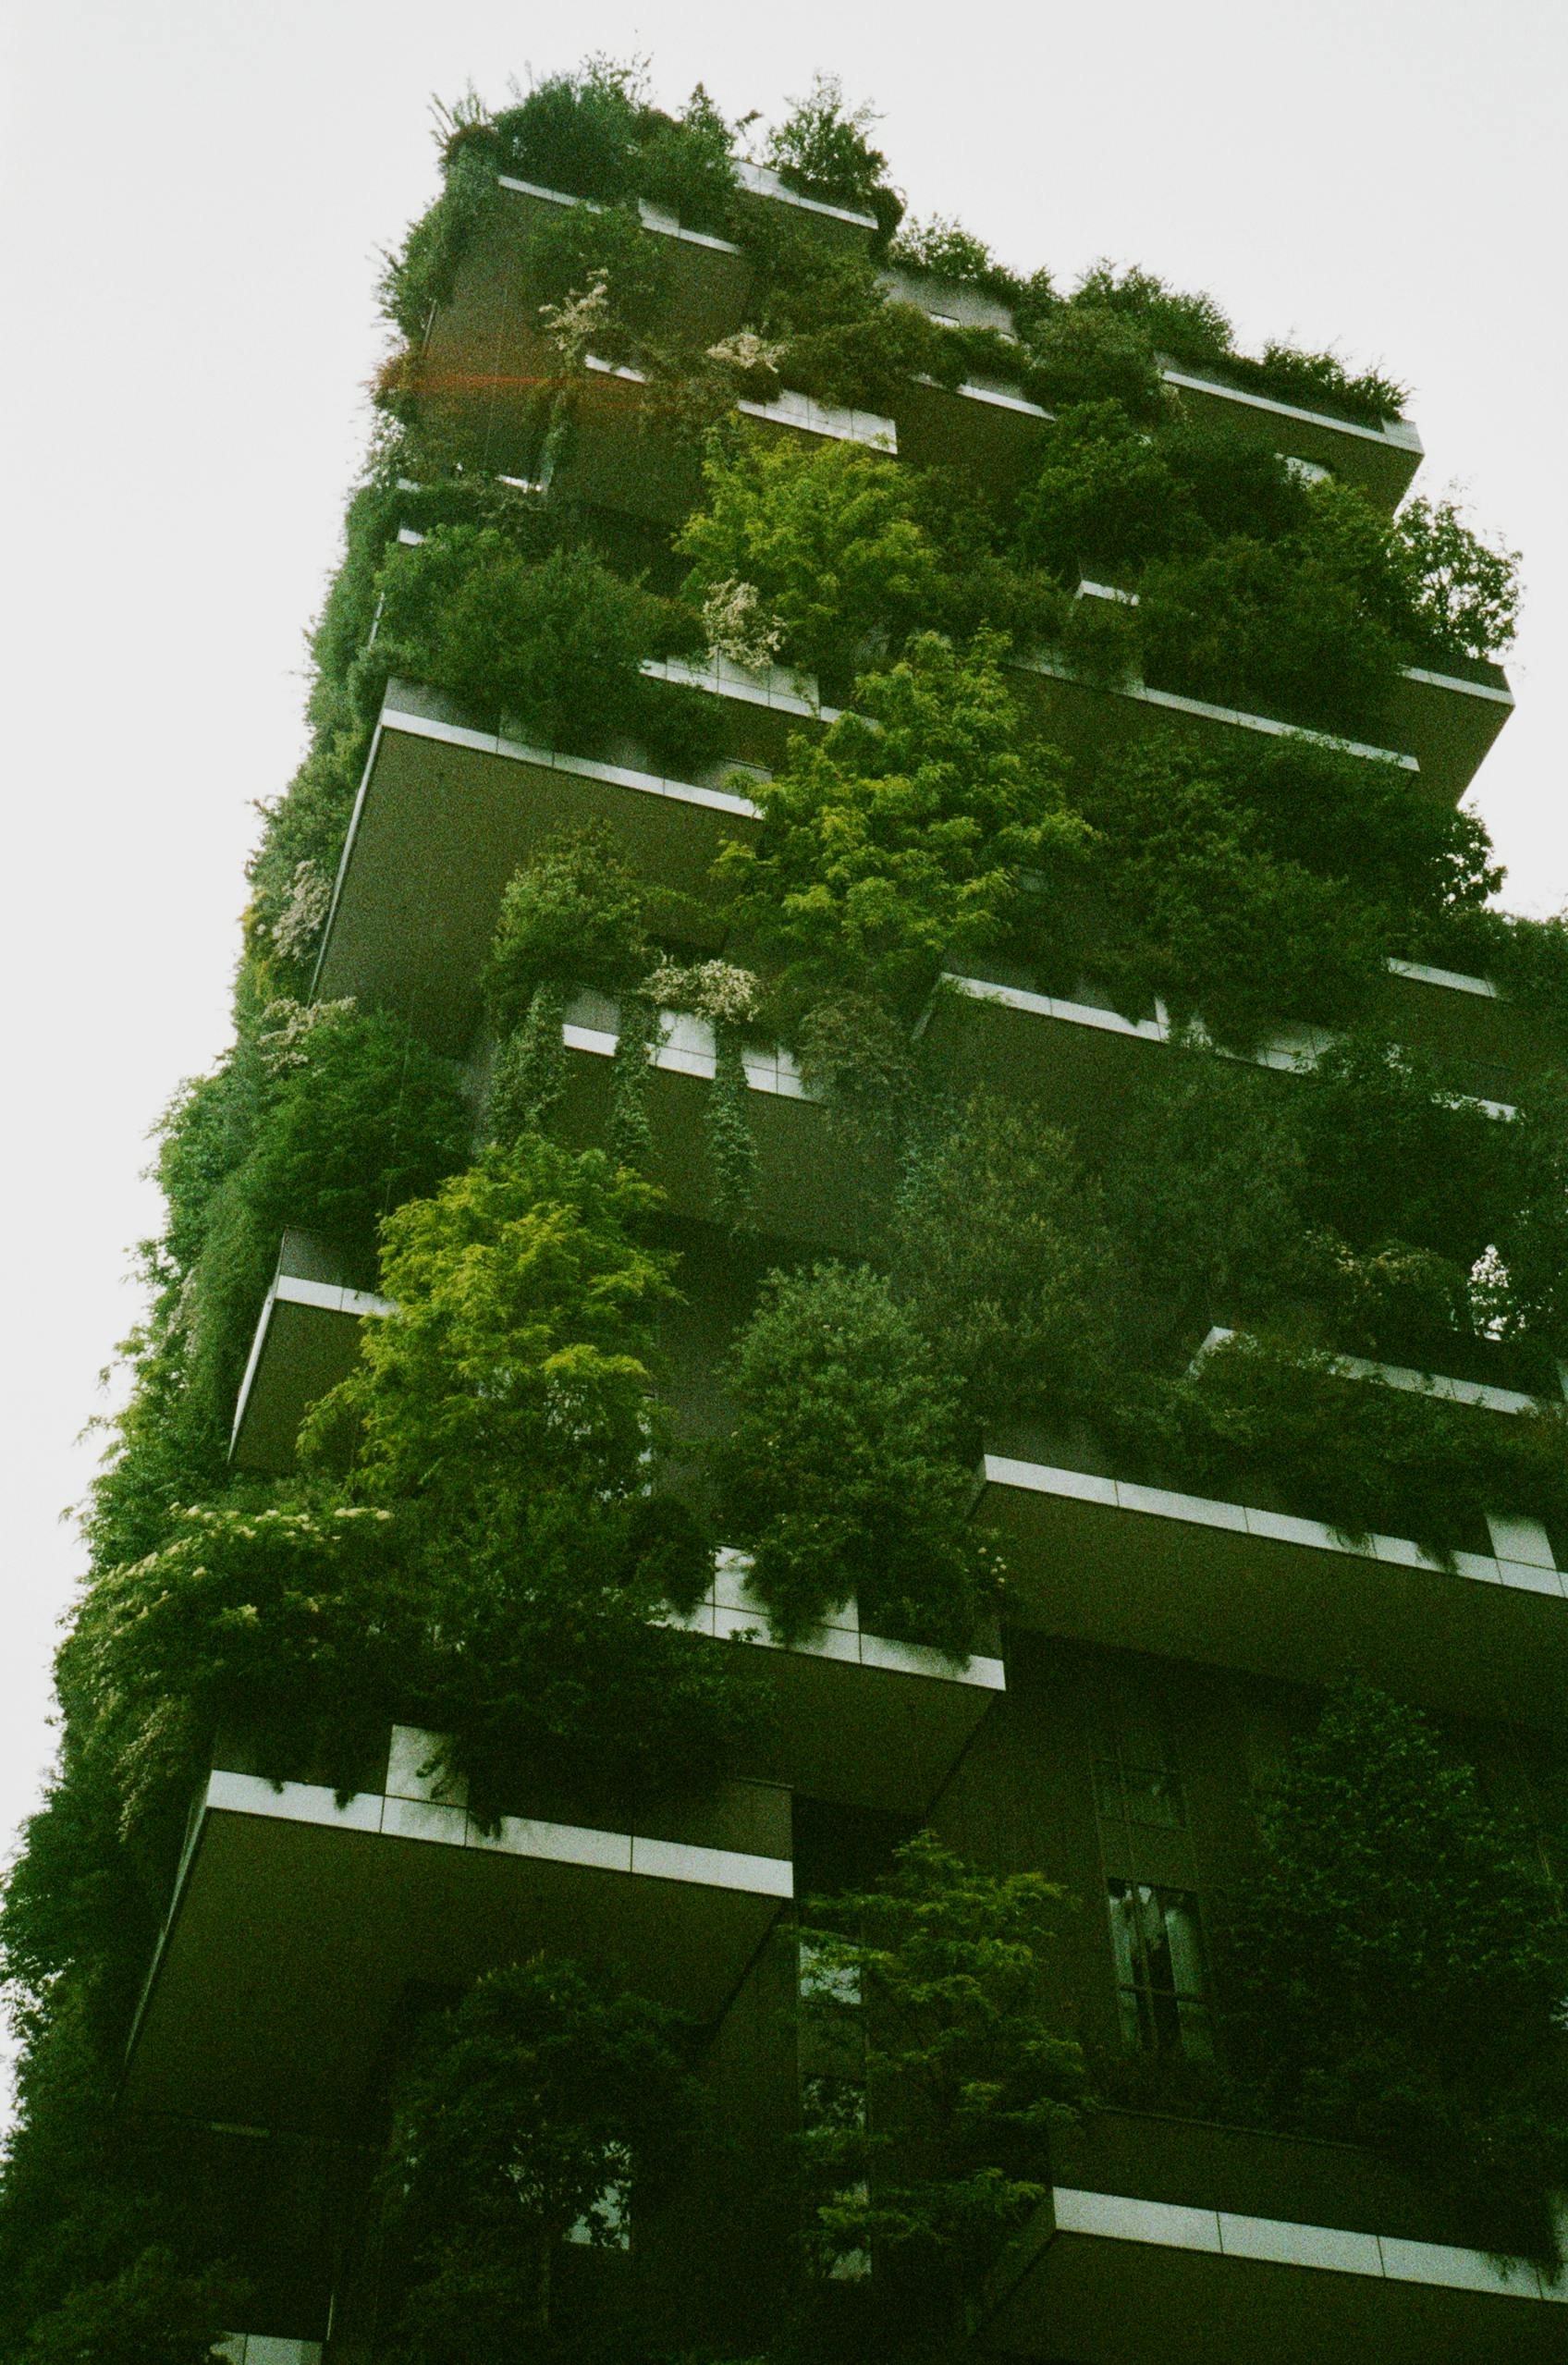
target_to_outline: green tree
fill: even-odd
[[[623,1989],[607,1975],[567,1961],[545,1959],[484,1975],[465,1999],[426,2033],[404,2085],[382,2187],[391,2237],[405,2253],[405,2295],[392,2346],[398,2365],[510,2365],[519,2356],[548,2353],[558,2251],[568,2237],[609,2244],[676,2146],[693,2108],[680,2016]]]
[[[81,2285],[31,2329],[26,2352],[27,2365],[209,2365],[225,2333],[230,2330],[237,2285],[219,2270],[186,2271],[167,2249],[154,2246],[146,2249],[109,2281]]]
[[[902,637],[937,602],[942,588],[939,555],[920,521],[916,489],[896,460],[848,441],[799,440],[753,430],[712,443],[704,464],[704,503],[680,527],[676,546],[692,562],[687,594],[698,607],[713,593],[741,583],[753,586],[783,630],[795,660],[826,675],[839,675],[876,636]]]
[[[1568,2173],[1568,2091],[1561,2016],[1568,1979],[1568,1919],[1522,1842],[1488,1810],[1473,1770],[1453,1758],[1420,1712],[1361,1683],[1333,1697],[1316,1730],[1296,1745],[1264,1808],[1262,1850],[1252,1878],[1232,1902],[1227,1940],[1235,2054],[1274,2115],[1287,2126],[1391,2149],[1427,2175],[1468,2190],[1485,2240],[1509,2249],[1525,2236],[1543,2256],[1555,2250],[1546,2196]]]
[[[753,1582],[784,1640],[810,1632],[827,1611],[857,1596],[866,1627],[965,1655],[987,1590],[986,1550],[967,1526],[972,1469],[963,1453],[955,1390],[933,1366],[928,1344],[885,1280],[868,1270],[823,1264],[802,1275],[774,1274],[732,1356],[734,1427],[714,1451],[726,1533],[753,1554]]]
[[[944,1366],[961,1378],[974,1413],[992,1420],[1077,1410],[1104,1392],[1109,1378],[1111,1243],[1097,1186],[1081,1167],[1068,1134],[1038,1124],[995,1097],[976,1096],[950,1125],[915,1146],[900,1190],[890,1226],[892,1285]]]
[[[1084,2086],[1082,2052],[1066,2029],[1050,1962],[1066,1893],[1037,1873],[988,1874],[962,1860],[926,1831],[896,1851],[892,1872],[874,1889],[812,1901],[802,1955],[802,2006],[808,2044],[831,2065],[808,2084],[803,2154],[819,2248],[837,2261],[865,2251],[913,2271],[922,2296],[957,2331],[1001,2249],[1050,2190],[1050,2138],[1074,2121]]]
[[[735,1718],[724,1667],[697,1639],[652,1623],[676,1599],[700,1598],[710,1559],[692,1515],[648,1496],[663,1431],[650,1372],[655,1318],[673,1299],[672,1259],[639,1238],[661,1199],[649,1184],[593,1151],[578,1156],[526,1136],[388,1220],[384,1274],[398,1312],[365,1330],[360,1367],[311,1413],[300,1445],[305,1455],[337,1468],[360,1501],[397,1510],[417,1560],[427,1707],[456,1771],[472,1776],[480,1812],[511,1805],[541,1778],[612,1794],[628,1783],[701,1782],[733,1737]]]
[[[985,633],[964,653],[935,635],[921,635],[900,664],[856,685],[861,713],[845,716],[818,741],[792,741],[786,768],[755,791],[764,819],[755,842],[727,847],[719,867],[737,925],[782,968],[781,999],[797,1011],[849,989],[883,997],[912,1018],[944,960],[993,944],[1004,934],[1017,900],[1019,868],[1074,858],[1088,840],[1084,823],[1063,803],[1058,760],[1049,750],[1019,750],[1016,710],[1002,679],[1000,641]]]
[[[379,666],[446,691],[488,716],[504,715],[524,732],[553,747],[590,747],[634,721],[643,693],[639,668],[658,639],[658,606],[649,594],[624,582],[588,549],[557,549],[533,564],[500,528],[460,526],[436,528],[418,545],[393,545],[377,576],[382,609],[374,653]]]

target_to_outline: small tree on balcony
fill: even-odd
[[[1415,1709],[1360,1682],[1339,1694],[1283,1768],[1262,1816],[1262,1849],[1253,1879],[1232,1905],[1228,1931],[1235,2057],[1273,2116],[1289,2127],[1382,2147],[1467,2197],[1487,2242],[1556,2255],[1548,2195],[1568,2179],[1568,2072],[1562,2017],[1568,1979],[1568,1916],[1524,1837],[1489,1812],[1473,1770],[1450,1757],[1432,1725]]]
[[[383,2185],[391,2242],[411,2264],[392,2347],[397,2365],[512,2365],[519,2357],[550,2354],[557,2258],[565,2242],[620,2247],[643,2183],[671,2151],[692,2110],[692,2085],[680,2048],[681,2018],[571,1961],[545,1959],[489,1974],[428,2034],[406,2084]]]
[[[925,2311],[959,2328],[1005,2243],[1048,2193],[1051,2134],[1073,2122],[1084,2093],[1084,2059],[1053,1997],[1049,1964],[1066,1893],[1035,1872],[991,1875],[962,1860],[925,1831],[897,1850],[892,1872],[872,1890],[815,1901],[801,2001],[815,2053],[836,2069],[809,2084],[802,2151],[817,2251],[825,2265],[888,2255],[912,2273]]]

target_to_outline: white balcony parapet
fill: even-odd
[[[797,391],[786,389],[769,400],[741,399],[736,406],[743,416],[828,439],[853,442],[896,456],[898,447],[896,422],[884,415],[822,402]]]
[[[1109,2193],[1056,2187],[1051,2197],[1056,2233],[1207,2253],[1250,2262],[1265,2262],[1535,2301],[1568,2303],[1568,2280],[1552,2281],[1529,2260],[1496,2258],[1485,2252],[1394,2236],[1240,2214]]]
[[[638,209],[643,229],[713,251],[738,256],[745,251],[733,241],[687,227],[673,211],[639,199]],[[577,208],[597,213],[608,210],[601,202],[553,190],[514,176],[497,174],[497,185],[503,189],[565,208]]]
[[[715,652],[702,659],[643,660],[641,670],[645,678],[669,681],[804,718],[831,723],[840,719],[844,710],[822,704],[815,677],[798,669],[777,665],[750,669]]]
[[[253,2334],[232,2334],[218,2342],[215,2354],[236,2365],[321,2365],[323,2344],[315,2341]]]
[[[873,232],[878,227],[875,216],[807,196],[792,189],[772,168],[741,158],[733,165],[739,186],[752,194],[778,202]]]
[[[237,1814],[523,1857],[787,1899],[794,1893],[790,1860],[509,1815],[487,1830],[469,1813],[462,1791],[420,1771],[439,1748],[439,1737],[411,1727],[395,1727],[386,1794],[358,1793],[342,1802],[330,1787],[289,1781],[277,1785],[263,1778],[220,1771],[210,1775],[204,1803],[208,1812]]]
[[[1000,1658],[976,1654],[962,1657],[876,1635],[863,1628],[854,1599],[827,1612],[813,1634],[786,1645],[775,1636],[767,1609],[751,1588],[751,1555],[728,1547],[716,1552],[713,1580],[705,1599],[689,1612],[668,1611],[659,1623],[753,1646],[1002,1692],[1006,1689],[1005,1669]]]
[[[1546,1413],[1562,1402],[1485,1383],[1379,1362],[1337,1353],[1332,1358],[1338,1374],[1349,1378],[1378,1382],[1398,1390],[1423,1394],[1434,1399],[1506,1414]],[[1212,1352],[1239,1335],[1231,1327],[1213,1326],[1196,1352],[1189,1369],[1194,1371]]]
[[[1488,999],[1500,999],[1497,986],[1488,979],[1390,956],[1385,964],[1390,974],[1430,986]]]
[[[1115,1479],[1080,1470],[1057,1467],[986,1453],[981,1464],[981,1485],[1098,1504],[1108,1509],[1254,1537],[1303,1549],[1464,1578],[1470,1581],[1568,1599],[1568,1585],[1551,1562],[1456,1550],[1449,1566],[1413,1539],[1375,1533],[1354,1540],[1324,1522]],[[1493,1527],[1493,1540],[1515,1541],[1512,1526],[1500,1519]],[[1537,1523],[1528,1523],[1533,1550],[1547,1550]]]

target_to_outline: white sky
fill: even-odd
[[[822,65],[884,110],[880,136],[915,213],[954,212],[1019,266],[1047,263],[1063,284],[1101,253],[1216,294],[1247,343],[1291,334],[1411,382],[1427,455],[1420,486],[1464,485],[1481,520],[1524,549],[1529,607],[1512,673],[1520,702],[1476,798],[1511,867],[1510,903],[1545,913],[1568,899],[1568,825],[1561,812],[1568,566],[1563,465],[1565,197],[1560,159],[1568,9],[1539,0],[1120,0],[1116,7],[958,6],[594,0],[545,15],[482,0],[52,0],[13,15],[8,67],[9,569],[8,902],[0,944],[9,1019],[4,1589],[0,1593],[0,1842],[31,1808],[49,1758],[47,1662],[79,1558],[58,1514],[84,1488],[92,1452],[72,1440],[101,1403],[93,1379],[135,1315],[125,1249],[156,1222],[144,1133],[175,1084],[222,1048],[253,802],[282,790],[301,752],[301,632],[319,604],[367,423],[362,390],[384,345],[373,301],[378,257],[435,189],[426,101],[567,67],[585,49],[651,53],[658,95],[677,103],[700,75],[727,113],[776,112]]]

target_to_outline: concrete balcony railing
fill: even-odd
[[[382,2053],[410,1991],[459,1991],[483,1971],[545,1951],[624,1965],[638,1988],[704,2017],[717,2016],[793,1888],[789,1793],[771,1784],[736,1781],[667,1805],[640,1799],[609,1815],[593,1803],[537,1800],[489,1826],[470,1812],[462,1788],[425,1771],[439,1747],[435,1734],[395,1726],[379,1787],[345,1795],[323,1783],[271,1780],[215,1766],[194,1807],[173,1900],[133,2027],[123,2089],[129,2107],[234,2124],[340,2134],[373,2094]]]
[[[645,884],[668,888],[699,906],[708,894],[711,865],[738,826],[756,819],[744,795],[714,784],[672,779],[626,765],[551,752],[458,720],[448,702],[396,680],[389,684],[348,834],[312,990],[319,999],[349,996],[398,1012],[437,1050],[462,1057],[470,1049],[480,1012],[480,982],[506,886],[521,864],[554,833],[602,822]],[[723,778],[749,757],[749,750],[776,749],[800,718],[765,698],[729,702],[748,757],[731,757],[714,769]]]
[[[1089,1145],[1109,1144],[1124,1125],[1128,1109],[1160,1072],[1157,1063],[1176,1039],[1165,1003],[1157,1000],[1151,1016],[1133,1018],[1103,1002],[1056,998],[995,978],[948,974],[922,1022],[922,1030],[943,1072],[957,1091],[971,1092],[983,1087],[1031,1103],[1048,1121],[1068,1126]],[[1411,1045],[1425,1052],[1452,1088],[1502,1121],[1514,1117],[1517,1103],[1466,1087],[1504,1084],[1526,1091],[1547,1060],[1501,1060],[1495,1056],[1501,1029],[1480,1035],[1468,1021],[1475,1003],[1456,997],[1449,1009],[1437,1012],[1420,1009]],[[1249,1055],[1218,1048],[1217,1054],[1285,1074],[1306,1072],[1336,1038],[1326,1027],[1280,1027]],[[1412,991],[1402,979],[1390,978],[1390,989],[1374,1014],[1389,1021],[1396,1040],[1406,1040],[1403,1022],[1420,1004],[1435,999],[1418,980]]]
[[[1000,1540],[1009,1564],[1009,1616],[1022,1626],[1097,1645],[1182,1657],[1321,1687],[1357,1672],[1439,1712],[1555,1725],[1568,1708],[1568,1581],[1539,1523],[1499,1514],[1490,1520],[1491,1551],[1459,1550],[1449,1568],[1410,1538],[1378,1534],[1355,1542],[1321,1521],[989,1452],[979,1474],[976,1515]]]
[[[1496,1382],[1379,1362],[1356,1355],[1335,1354],[1334,1362],[1339,1376],[1387,1386],[1400,1391],[1423,1394],[1432,1400],[1506,1415],[1562,1413],[1568,1394],[1568,1368],[1562,1367],[1562,1383],[1555,1396],[1548,1397],[1513,1389]],[[1234,1330],[1221,1326],[1211,1327],[1194,1358],[1193,1369],[1210,1353],[1240,1335]]]
[[[964,1659],[894,1640],[864,1628],[853,1601],[829,1616],[816,1632],[787,1647],[777,1640],[766,1608],[751,1591],[747,1556],[725,1550],[717,1554],[710,1594],[692,1613],[671,1615],[668,1623],[741,1647],[745,1677],[764,1709],[753,1771],[814,1798],[896,1812],[925,1812],[1006,1682],[998,1636]]]

